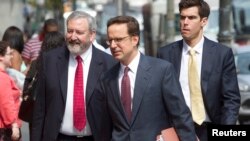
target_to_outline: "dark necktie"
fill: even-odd
[[[85,127],[86,123],[85,105],[84,98],[84,92],[83,77],[83,73],[82,58],[79,56],[77,56],[76,59],[78,63],[75,74],[74,88],[73,109],[73,120],[74,126],[76,129],[80,131]]]
[[[121,101],[125,112],[128,120],[129,122],[131,118],[131,95],[130,84],[130,80],[128,74],[129,69],[130,68],[126,67],[125,66],[124,73],[121,84]]]

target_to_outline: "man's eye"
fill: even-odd
[[[118,38],[114,39],[116,42],[121,42],[122,40],[122,38]]]
[[[191,19],[189,20],[196,19],[196,17],[195,16],[191,16],[187,18]]]
[[[66,32],[70,33],[73,33],[73,30],[69,30]]]
[[[80,35],[85,34],[85,32],[80,31],[76,31],[76,33]]]
[[[180,19],[182,19],[182,20],[186,18],[183,16],[181,16]]]

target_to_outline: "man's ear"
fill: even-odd
[[[137,46],[137,45],[139,41],[139,36],[132,36],[132,39],[133,45]]]
[[[201,26],[204,27],[206,24],[207,26],[208,20],[207,16],[206,18],[205,16],[203,19],[202,17],[201,24],[202,22]]]
[[[91,36],[90,39],[91,42],[95,42],[94,41],[96,37],[96,31],[92,31],[91,35],[89,36]]]

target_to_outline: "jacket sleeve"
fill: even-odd
[[[11,126],[11,124],[15,122],[17,119],[16,112],[16,108],[13,96],[12,95],[12,86],[10,78],[4,75],[5,74],[0,74],[0,108],[0,113],[1,117],[0,124],[0,128],[5,127]]]

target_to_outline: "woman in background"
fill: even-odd
[[[9,42],[10,46],[13,50],[13,57],[11,63],[12,61],[12,65],[11,68],[15,69],[21,72],[24,71],[25,67],[21,66],[24,65],[21,54],[23,50],[24,46],[24,38],[23,33],[18,27],[14,26],[9,26],[4,33],[2,40],[2,41],[6,41]]]
[[[11,66],[11,62],[13,50],[10,48],[10,44],[9,43],[4,41],[0,41],[0,106],[0,140],[3,141],[17,141],[20,139],[21,135],[20,131],[21,125],[21,120],[18,119],[18,113],[20,105],[20,94],[21,96],[20,90],[16,85],[12,78],[6,72],[7,68]]]
[[[11,62],[12,65],[6,70],[9,75],[13,78],[16,84],[19,88],[21,91],[23,88],[23,87],[25,76],[25,71],[26,67],[22,58],[21,54],[24,47],[24,38],[23,33],[18,27],[14,26],[9,26],[4,33],[2,40],[5,41],[9,42],[10,46],[10,47],[13,51],[12,56],[13,56]]]

